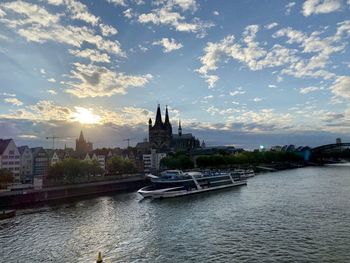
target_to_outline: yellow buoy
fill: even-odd
[[[101,252],[98,252],[98,256],[96,262],[97,263],[103,263],[102,255]]]

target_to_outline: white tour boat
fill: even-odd
[[[183,172],[179,170],[170,170],[163,172],[160,176],[150,175],[147,176],[151,178],[152,185],[141,188],[138,192],[140,194],[144,197],[163,198],[175,197],[199,193],[222,189],[237,186],[246,185],[247,181],[241,178],[240,174],[235,175],[231,175],[231,173],[219,173],[221,172],[213,173],[189,172]]]

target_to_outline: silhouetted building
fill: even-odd
[[[93,145],[92,143],[85,140],[82,130],[79,137],[80,138],[76,140],[76,152],[81,153],[87,153],[93,150]]]
[[[152,127],[152,121],[150,117],[149,122],[149,142],[152,149],[155,149],[159,151],[168,151],[170,148],[171,143],[172,139],[172,127],[170,123],[168,113],[168,109],[166,108],[165,122],[163,123],[161,115],[160,105],[158,105],[156,116],[156,119],[154,124]]]
[[[200,141],[194,137],[191,133],[183,134],[181,123],[179,120],[178,133],[176,134],[172,134],[172,127],[169,118],[168,110],[166,106],[165,122],[162,121],[160,106],[158,104],[155,123],[152,127],[152,121],[153,120],[149,119],[149,140],[150,148],[158,151],[156,152],[182,151],[186,151],[189,152],[200,147]]]

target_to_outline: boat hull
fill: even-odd
[[[0,220],[3,220],[9,218],[15,217],[16,213],[16,211],[14,210],[10,210],[6,211],[0,212]]]
[[[137,192],[145,198],[149,197],[154,198],[170,198],[183,196],[195,194],[212,191],[228,188],[239,186],[248,184],[247,183],[246,179],[241,181],[236,181],[233,183],[222,185],[207,187],[203,187],[199,189],[187,189],[184,187],[175,187],[159,189],[156,189],[152,186],[148,186],[141,189]]]

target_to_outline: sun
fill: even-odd
[[[72,113],[72,117],[74,121],[77,121],[83,124],[97,124],[100,122],[101,118],[101,117],[97,115],[92,112],[92,109],[89,109],[81,107],[75,107],[76,111],[77,112]]]

